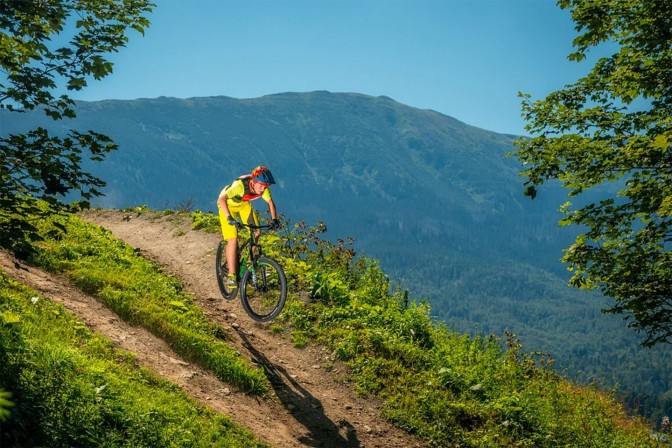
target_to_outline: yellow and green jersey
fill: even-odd
[[[239,206],[243,203],[262,197],[268,203],[272,198],[270,188],[266,188],[261,195],[255,194],[250,187],[251,175],[240,177],[230,184],[224,187],[220,195],[226,194],[227,198],[227,205],[235,207]]]

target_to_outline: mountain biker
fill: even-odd
[[[271,195],[270,185],[275,184],[273,176],[269,169],[262,165],[255,168],[251,174],[241,176],[222,189],[217,200],[221,227],[223,236],[226,243],[226,258],[229,271],[228,273],[227,286],[231,289],[237,288],[236,269],[238,231],[244,227],[236,219],[249,225],[259,225],[258,215],[249,202],[260,197],[267,202],[271,216],[271,229],[277,228],[279,224],[276,211],[276,207]]]

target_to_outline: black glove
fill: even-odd
[[[271,220],[270,227],[269,225],[270,230],[274,230],[279,228],[280,227],[280,223],[278,219],[276,218],[275,218]]]
[[[243,228],[242,224],[234,219],[231,215],[227,216],[227,222],[228,224],[233,226],[238,230],[242,230]]]

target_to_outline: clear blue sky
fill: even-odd
[[[144,36],[132,32],[129,45],[111,58],[115,63],[114,73],[100,82],[91,81],[88,88],[72,96],[84,100],[152,98],[166,96],[181,98],[222,95],[237,98],[253,98],[273,93],[323,90],[387,96],[409,106],[435,110],[472,125],[502,133],[523,134],[524,128],[517,92],[523,91],[540,98],[585,74],[590,66],[567,61],[576,33],[568,11],[559,9],[552,0],[154,0],[157,6],[150,17],[151,25]]]

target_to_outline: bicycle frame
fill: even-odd
[[[226,279],[229,270],[226,261],[226,241],[221,241],[217,249],[216,260],[216,272],[219,289],[225,299],[230,300],[234,299],[239,291],[242,305],[248,315],[257,322],[267,322],[275,318],[281,311],[287,297],[287,280],[281,265],[276,261],[264,255],[259,241],[260,235],[259,229],[273,228],[269,225],[260,226],[241,224],[250,229],[250,237],[245,239],[238,239],[243,242],[236,247],[237,253],[235,257],[238,288],[231,288],[227,286]]]
[[[250,237],[246,239],[243,243],[238,246],[237,253],[237,261],[238,263],[237,270],[239,278],[241,277],[247,267],[244,263],[249,261],[251,265],[251,269],[254,271],[257,267],[257,262],[262,253],[262,248],[258,243],[259,236],[256,234],[255,230],[267,229],[271,227],[270,225],[252,225],[241,223],[244,227],[250,228]],[[247,257],[243,254],[247,248]]]

